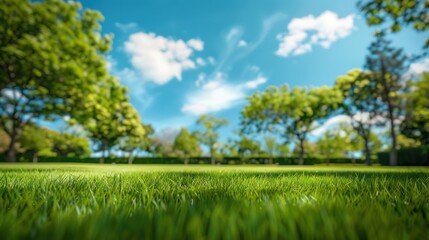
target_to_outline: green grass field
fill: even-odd
[[[0,164],[0,239],[155,239],[349,239],[429,239],[429,168],[392,168],[353,166],[311,166],[305,167],[259,166],[236,166],[108,165],[103,166],[88,164]]]

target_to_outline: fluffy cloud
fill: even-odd
[[[429,72],[429,58],[426,58],[420,62],[411,64],[410,68],[409,69],[408,74],[413,75],[419,75],[425,72]]]
[[[183,71],[196,68],[195,62],[190,58],[195,50],[199,51],[203,50],[203,41],[196,39],[192,39],[186,42],[181,39],[177,40],[166,38],[162,36],[158,36],[153,33],[148,33],[140,32],[131,35],[127,42],[125,44],[125,51],[131,55],[131,63],[140,73],[144,79],[155,83],[161,85],[165,84],[174,78],[181,80]]]
[[[226,81],[226,75],[218,72],[214,77],[203,84],[200,90],[189,95],[185,104],[182,108],[182,112],[190,113],[194,115],[199,115],[211,112],[214,112],[227,109],[239,103],[246,96],[246,92],[250,89],[253,89],[266,82],[266,78],[260,75],[255,79],[253,79],[244,83],[236,84],[231,84]],[[205,80],[205,75],[200,74],[197,83],[200,84]]]
[[[191,39],[187,41],[188,46],[189,46],[197,51],[202,51],[204,47],[204,42],[198,39]]]
[[[279,56],[286,57],[292,55],[299,55],[307,53],[311,51],[313,45],[319,45],[325,48],[329,48],[331,44],[339,39],[347,37],[351,33],[354,28],[354,15],[352,14],[340,19],[336,13],[330,11],[326,11],[317,17],[311,15],[301,18],[294,18],[288,25],[288,32],[280,34],[276,38],[281,42],[276,53]]]

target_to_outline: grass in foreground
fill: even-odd
[[[277,239],[281,238],[342,239],[425,239],[429,234],[429,168],[337,167],[292,167],[168,166],[128,166],[124,165],[106,166],[75,164],[1,164],[0,169],[0,239],[32,238],[37,239],[53,238],[58,239],[154,239]]]

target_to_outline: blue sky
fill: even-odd
[[[357,10],[354,1],[334,0],[305,0],[301,1],[259,0],[221,0],[217,1],[183,0],[132,1],[128,0],[107,1],[91,0],[82,2],[83,7],[100,11],[106,17],[102,24],[102,33],[114,33],[112,51],[107,55],[111,73],[119,77],[124,85],[128,86],[132,102],[145,123],[150,123],[159,131],[172,131],[182,126],[195,130],[195,121],[200,114],[206,113],[229,119],[230,125],[221,131],[222,139],[232,136],[232,131],[238,128],[240,111],[245,106],[245,97],[256,91],[262,91],[271,85],[310,86],[332,85],[337,77],[354,68],[361,68],[375,28],[368,28]],[[417,34],[409,29],[393,36],[394,44],[403,48],[410,53],[418,53],[424,41],[424,34]]]

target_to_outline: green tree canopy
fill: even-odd
[[[51,137],[56,132],[31,124],[24,126],[22,134],[20,134],[18,141],[23,152],[33,155],[33,162],[38,162],[38,155],[48,156],[52,156],[56,154],[52,152],[53,143]]]
[[[89,141],[86,137],[77,136],[69,133],[61,133],[52,131],[50,135],[50,139],[52,142],[52,151],[56,153],[57,156],[63,156],[84,157],[88,157],[91,153]]]
[[[242,120],[241,122],[244,132],[251,132],[270,131],[279,132],[287,141],[294,137],[298,140],[299,146],[299,164],[304,164],[304,157],[305,151],[304,146],[304,142],[315,123],[324,119],[330,115],[335,110],[336,110],[342,101],[341,93],[336,89],[327,87],[311,88],[295,88],[291,90],[285,85],[280,87],[271,87],[262,93],[257,93],[247,98],[248,104],[241,113]]]
[[[429,27],[429,1],[425,0],[360,0],[357,7],[363,12],[369,26],[374,26],[387,25],[390,32],[397,32],[401,30],[403,26],[409,26],[409,25],[417,31],[421,32],[426,31]],[[427,38],[425,43],[424,48],[429,48],[429,38]],[[382,30],[386,32],[386,28]]]
[[[343,102],[340,108],[341,112],[347,115],[351,121],[351,125],[356,131],[364,143],[366,163],[371,166],[371,158],[370,137],[372,133],[372,129],[378,124],[381,124],[380,113],[383,103],[379,100],[378,93],[378,85],[376,81],[371,81],[371,73],[356,69],[354,69],[349,71],[346,75],[340,76],[336,79],[335,87],[339,89],[343,96]]]
[[[198,142],[197,136],[194,134],[190,134],[187,128],[182,128],[177,136],[176,136],[173,147],[176,150],[180,152],[180,155],[182,155],[184,160],[184,163],[187,164],[189,163],[189,157],[201,155],[202,151]]]
[[[107,150],[110,156],[110,150],[116,145],[120,143],[121,138],[128,137],[137,142],[141,141],[145,134],[145,129],[141,122],[139,114],[129,102],[128,97],[126,94],[126,88],[121,86],[116,78],[109,78],[110,81],[104,86],[99,86],[99,94],[92,99],[97,103],[91,105],[87,114],[86,119],[84,126],[88,133],[88,136],[96,143],[98,150],[102,152],[102,156],[100,159],[100,163],[104,163],[104,154]]]
[[[101,36],[99,21],[103,19],[100,13],[88,10],[82,10],[81,5],[77,3],[58,0],[50,0],[38,2],[23,0],[3,0],[0,6],[0,105],[0,125],[11,138],[7,153],[8,161],[15,161],[16,157],[15,144],[25,125],[36,119],[42,119],[49,120],[58,116],[68,115],[79,120],[83,118],[87,109],[87,104],[95,103],[87,99],[97,94],[97,85],[108,76],[105,59],[102,55],[110,49],[111,36]]]
[[[424,144],[429,145],[429,73],[424,73],[419,81],[415,82],[412,82],[412,91],[406,95],[405,102],[406,100],[406,108],[405,106],[406,114],[405,121],[402,123],[401,128],[403,134],[408,137],[416,140]]]
[[[219,136],[218,129],[228,124],[228,120],[227,119],[219,118],[215,116],[209,115],[201,115],[197,120],[197,125],[199,125],[203,127],[203,131],[197,131],[196,134],[198,136],[198,140],[209,148],[211,159],[211,164],[215,164],[216,143],[218,142]]]

